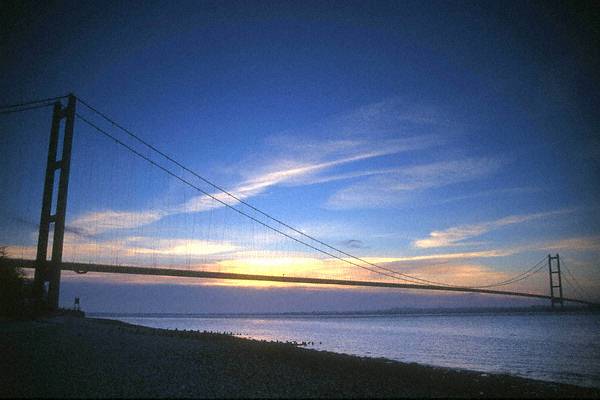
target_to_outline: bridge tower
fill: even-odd
[[[76,97],[70,93],[66,107],[59,100],[54,104],[43,195],[37,247],[34,282],[34,293],[36,304],[52,309],[58,309],[61,269],[69,177],[76,102]],[[50,233],[52,235],[51,246],[51,257],[48,261],[48,251]]]
[[[561,307],[563,307],[563,295],[559,254],[553,257],[549,253],[548,258],[549,277],[550,287],[551,305],[553,309],[556,304],[560,304]],[[558,293],[558,296],[555,295],[555,289]],[[553,261],[557,261],[554,264]]]

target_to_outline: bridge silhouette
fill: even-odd
[[[562,265],[568,275],[562,273],[560,255],[549,255],[523,271],[496,281],[470,285],[460,285],[427,279],[402,271],[398,267],[357,256],[316,238],[249,203],[246,199],[258,185],[241,188],[236,192],[226,190],[165,153],[84,100],[73,94],[0,107],[0,116],[53,106],[53,112],[37,244],[34,258],[32,249],[20,245],[21,256],[9,246],[8,256],[0,258],[0,267],[35,268],[34,291],[38,301],[45,302],[52,308],[58,307],[61,271],[72,271],[82,274],[89,272],[268,282],[315,285],[334,285],[348,287],[368,287],[472,293],[547,299],[553,307],[567,302],[596,305],[587,299],[563,296],[564,281],[576,292],[583,294],[583,289],[569,269]],[[158,211],[135,212],[113,211],[89,212],[67,225],[67,203],[74,133],[76,120],[127,154],[195,193],[180,205],[164,207]],[[235,228],[245,224],[252,233],[247,241],[252,247],[250,256],[235,262],[222,255],[228,252],[242,253],[243,246],[235,246],[226,241],[202,240],[188,239],[187,246],[176,239],[166,239],[176,242],[167,252],[155,244],[164,241],[161,237],[130,236],[124,239],[115,235],[112,241],[105,238],[110,232],[138,229],[179,214],[215,213],[226,210]],[[546,294],[514,290],[499,290],[541,275],[549,279]],[[198,254],[205,258],[203,262],[191,265],[190,248],[195,246]],[[276,268],[257,268],[261,273],[251,273],[256,259],[267,265],[277,263]],[[175,254],[188,251],[187,270]],[[269,235],[256,246],[256,229]],[[159,257],[170,257],[170,264],[156,265]],[[116,254],[113,263],[100,262],[110,254]],[[65,237],[69,239],[67,252],[71,260],[64,259]],[[284,241],[284,251],[273,252],[273,247],[280,245]],[[88,114],[75,110],[79,103]],[[119,176],[128,170],[116,168]],[[153,242],[145,247],[138,244]],[[192,233],[197,226],[192,223]]]

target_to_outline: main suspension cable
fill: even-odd
[[[544,263],[547,259],[544,257],[539,261],[532,267],[527,270],[512,277],[503,281],[491,284],[481,286],[471,287],[474,288],[488,288],[492,287],[503,286],[523,280],[528,278],[532,275],[538,272],[545,267]]]
[[[0,111],[0,115],[12,114],[13,113],[20,112],[37,109],[47,107],[53,106],[55,104],[53,103],[44,103],[46,104],[31,105],[31,106],[16,108],[15,109],[3,110]]]
[[[567,266],[563,258],[562,266],[567,272],[567,273],[571,278],[573,281],[573,286],[579,293],[584,295],[584,297],[590,297],[589,294],[582,286],[575,277],[574,275]]]

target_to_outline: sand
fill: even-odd
[[[600,398],[600,390],[537,381],[508,376],[439,368],[311,350],[287,344],[255,341],[220,334],[177,332],[140,327],[116,321],[62,316],[34,321],[0,322],[0,397],[193,397],[197,398],[268,397],[285,398],[327,397],[519,397],[523,398],[576,397]]]

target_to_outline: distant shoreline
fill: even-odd
[[[334,311],[330,312],[324,311],[298,312],[272,312],[216,313],[123,313],[101,312],[88,312],[87,316],[104,318],[108,317],[137,318],[185,318],[238,317],[242,318],[247,317],[357,317],[383,316],[452,315],[461,315],[468,314],[472,315],[509,314],[552,314],[569,313],[600,314],[600,308],[585,306],[566,307],[562,309],[543,306],[532,306],[530,307],[507,307],[439,308],[417,308],[359,311]]]
[[[203,398],[260,397],[296,398],[305,397],[439,397],[600,398],[600,390],[571,385],[550,383],[510,376],[433,367],[305,349],[286,344],[243,339],[228,335],[155,329],[129,324],[117,320],[66,317],[62,316],[42,320],[0,323],[0,365],[2,369],[0,397],[198,397]]]

